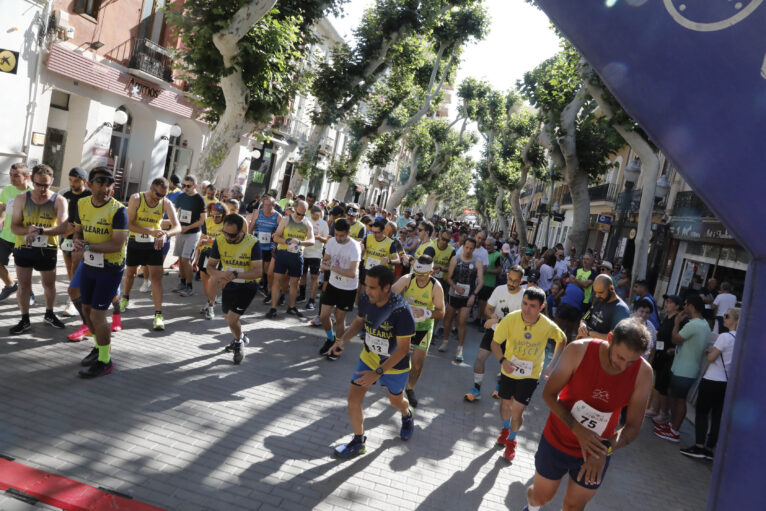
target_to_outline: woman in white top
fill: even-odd
[[[719,335],[713,346],[707,350],[706,356],[710,364],[700,381],[695,418],[696,445],[681,450],[682,454],[696,458],[713,459],[713,453],[717,440],[724,402],[727,383],[731,369],[736,332],[740,312],[740,308],[730,308],[723,316],[724,326],[730,330]]]

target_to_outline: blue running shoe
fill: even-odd
[[[464,395],[464,400],[468,402],[475,402],[481,399],[481,397],[480,390],[475,387],[474,387],[472,388],[471,388],[470,392]]]
[[[366,453],[366,436],[363,436],[360,441],[355,435],[350,443],[339,446],[334,449],[334,456],[341,459],[349,459],[358,455]]]
[[[400,438],[405,441],[409,440],[412,435],[414,431],[414,418],[413,409],[411,406],[409,409],[409,417],[402,417],[402,426],[400,432]]]

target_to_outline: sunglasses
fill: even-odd
[[[236,233],[231,233],[226,231],[222,231],[225,237],[228,238],[234,239],[235,238],[240,234],[240,231],[234,232]]]
[[[153,190],[153,194],[157,197],[159,198],[163,198],[167,195],[165,194],[160,193],[155,190]]]
[[[49,188],[51,185],[52,184],[45,183],[41,183],[33,181],[33,184],[38,187],[45,189]]]
[[[424,232],[424,229],[417,229],[418,232]]]
[[[216,219],[224,218],[222,217],[225,215],[219,214],[215,214],[211,215],[211,218]]]
[[[297,216],[301,217],[305,217],[306,214],[305,213],[301,213],[295,212],[294,214]]]
[[[114,183],[114,179],[110,177],[106,176],[98,176],[94,178],[93,178],[92,182],[98,184],[102,185],[105,184],[110,184]]]
[[[195,186],[191,184],[186,184],[182,185],[183,186],[181,187],[185,189],[189,188],[193,188]]]

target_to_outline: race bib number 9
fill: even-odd
[[[183,223],[190,224],[191,222],[192,216],[192,212],[188,210],[182,209],[180,210],[179,211],[179,221]]]
[[[84,254],[84,263],[89,266],[99,268],[104,268],[104,253],[94,253],[90,251],[86,251]]]
[[[533,361],[522,360],[512,355],[511,362],[514,366],[514,370],[513,374],[516,376],[527,378],[532,376],[533,366]]]
[[[32,248],[33,247],[43,248],[48,246],[48,236],[46,235],[36,235],[33,240],[31,244]]]
[[[612,412],[600,412],[581,400],[575,403],[571,410],[572,415],[579,424],[588,429],[601,436],[606,428],[612,415]]]
[[[367,334],[365,338],[365,343],[370,351],[380,356],[389,356],[389,341],[386,339],[380,337]]]

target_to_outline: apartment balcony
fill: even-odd
[[[154,82],[172,82],[172,60],[169,51],[151,40],[143,38],[134,38],[132,41],[132,51],[128,66],[130,73]]]
[[[600,185],[590,186],[588,189],[591,203],[596,202],[614,202],[617,198],[617,188],[615,184],[605,183]],[[564,195],[560,205],[572,205],[572,200],[571,195],[568,191],[564,193]]]
[[[324,137],[321,141],[318,149],[320,154],[331,155],[335,147],[335,138],[328,137]]]
[[[673,205],[672,216],[677,217],[686,217],[715,218],[715,216],[700,198],[692,191],[684,191],[677,194]]]

